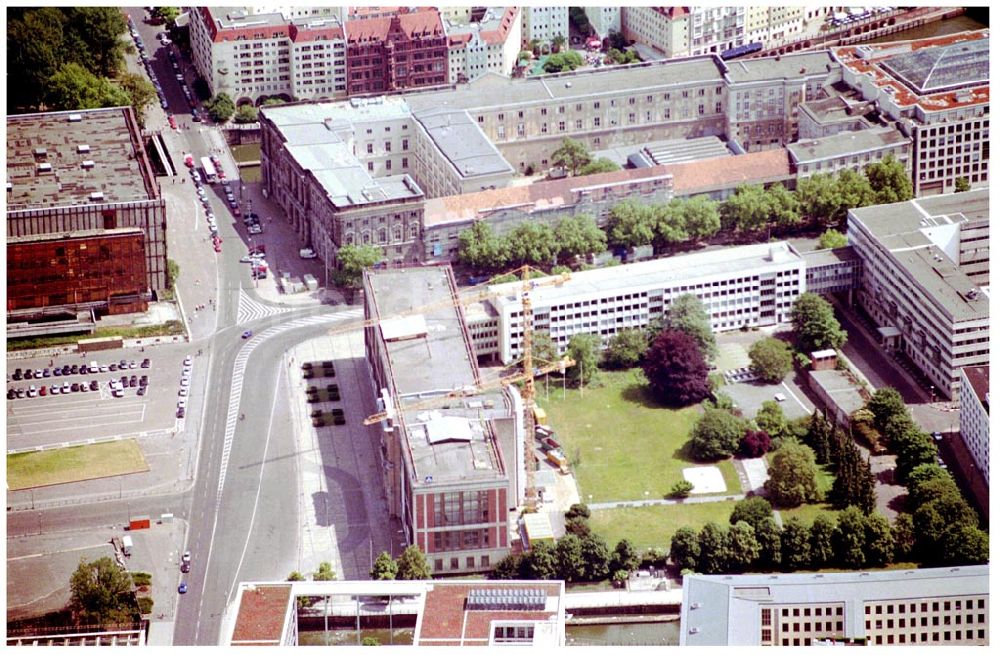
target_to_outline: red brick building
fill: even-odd
[[[111,314],[143,312],[147,309],[148,290],[144,231],[140,228],[105,229],[24,237],[9,237],[7,249],[7,311],[70,305],[80,307],[93,303],[95,308]]]
[[[448,39],[439,14],[436,9],[422,8],[410,11],[405,8],[395,15],[356,19],[347,21],[347,61],[348,95],[380,94],[411,88],[448,84]]]

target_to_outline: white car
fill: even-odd
[[[186,408],[186,398],[180,398],[177,403],[177,407],[180,408]]]
[[[190,385],[190,378],[186,376],[184,376],[183,378],[182,376],[180,383],[182,387],[186,387]]]
[[[184,366],[187,367],[191,366],[191,365],[193,361],[192,357],[189,355],[190,356],[186,356],[183,362]]]
[[[188,395],[188,389],[184,387],[181,387],[178,392],[178,396],[184,397]]]
[[[304,248],[299,250],[299,254],[300,258],[305,259],[313,259],[318,257],[317,253],[311,248]]]

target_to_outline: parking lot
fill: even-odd
[[[174,430],[179,427],[176,406],[180,387],[184,354],[161,350],[149,354],[127,350],[119,350],[42,360],[24,360],[8,363],[7,401],[8,451],[45,446],[85,443],[89,439]],[[63,367],[77,366],[77,373],[62,374]],[[30,369],[32,377],[25,380],[24,373]],[[90,363],[96,364],[96,371],[90,372]],[[54,375],[58,366],[60,374]]]

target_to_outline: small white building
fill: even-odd
[[[989,365],[972,366],[961,369],[961,381],[959,393],[960,411],[960,434],[977,467],[988,484],[989,478]]]

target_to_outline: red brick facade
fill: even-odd
[[[349,95],[379,94],[420,87],[448,84],[448,40],[437,10],[419,10],[387,17],[367,18],[347,21],[347,71]]]

